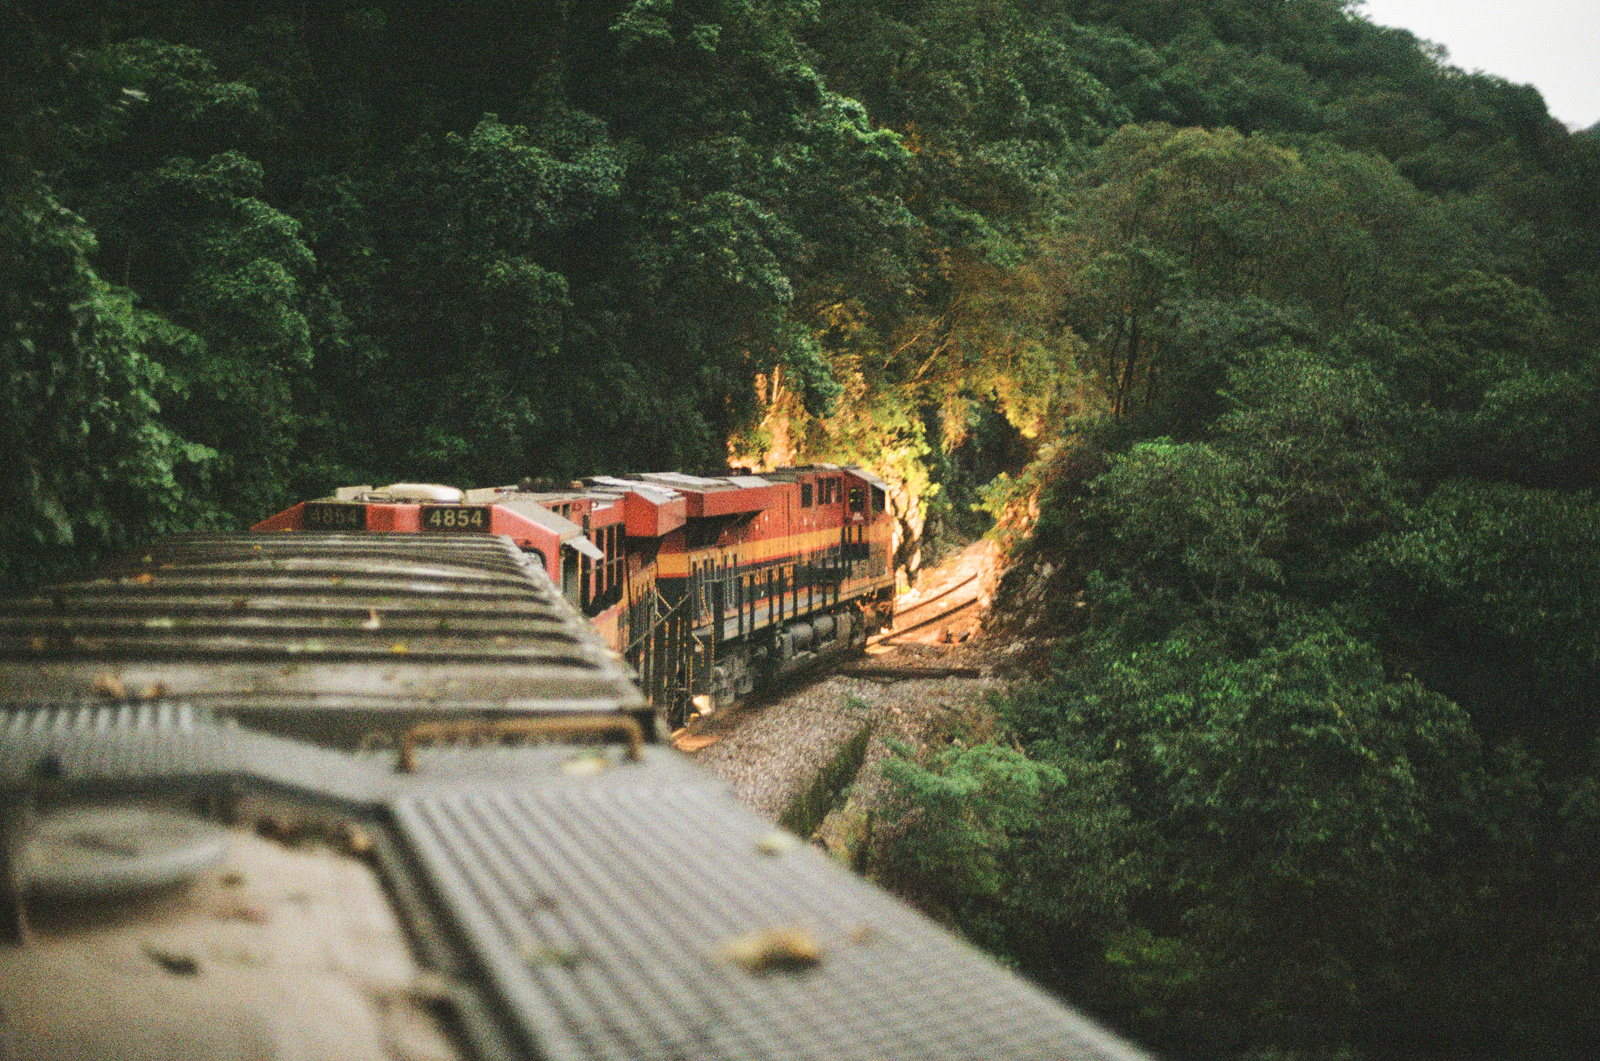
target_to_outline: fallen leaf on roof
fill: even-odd
[[[348,855],[364,855],[372,851],[372,840],[365,829],[350,823],[344,823],[336,830],[337,848]]]
[[[568,969],[576,967],[584,960],[585,956],[581,951],[538,944],[540,945],[524,945],[518,948],[525,963],[534,966],[545,966],[552,965]]]
[[[563,774],[571,776],[594,776],[610,768],[612,762],[602,753],[591,753],[572,757],[562,763],[560,769]]]
[[[240,903],[221,910],[219,916],[222,920],[236,921],[254,924],[266,924],[269,920],[269,914],[264,908],[250,904]]]
[[[799,928],[779,928],[756,932],[731,939],[722,949],[723,955],[753,973],[802,970],[818,965],[822,959],[821,948],[809,933]]]
[[[756,846],[759,853],[772,856],[780,855],[801,846],[799,838],[790,833],[780,830],[775,830],[761,837]]]
[[[144,954],[168,972],[177,975],[196,975],[199,970],[198,962],[193,957],[159,949],[146,943],[143,948]]]
[[[239,967],[263,967],[270,964],[268,957],[262,952],[242,947],[209,947],[207,953],[212,960],[225,965]]]

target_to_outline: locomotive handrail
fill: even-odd
[[[623,655],[631,652],[649,638],[659,626],[691,598],[686,594],[660,614],[654,614],[647,630],[632,641],[623,651]],[[651,591],[653,595],[651,602],[653,608],[665,602],[665,598],[658,589],[652,586]]]
[[[455,738],[479,738],[513,736],[548,736],[569,737],[619,734],[627,738],[626,760],[634,762],[642,760],[643,728],[635,718],[625,715],[581,715],[577,716],[506,719],[474,719],[428,722],[415,725],[404,732],[398,745],[397,773],[415,773],[415,748],[418,742]]]

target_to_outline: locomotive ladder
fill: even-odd
[[[675,603],[669,603],[653,584],[648,597],[630,608],[630,620],[642,610],[648,610],[646,629],[631,641],[624,655],[634,670],[642,689],[650,701],[670,716],[679,709],[678,705],[692,695],[694,686],[695,654],[689,642],[692,637],[686,604],[690,599],[687,595]],[[630,621],[630,632],[635,625]]]

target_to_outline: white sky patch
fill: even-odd
[[[1378,25],[1406,28],[1419,37],[1447,47],[1450,64],[1468,71],[1480,70],[1514,83],[1535,85],[1544,97],[1552,115],[1574,129],[1584,129],[1600,121],[1600,0],[1364,0],[1355,10]]]

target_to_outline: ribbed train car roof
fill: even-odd
[[[293,534],[203,535],[176,537],[79,580],[63,582],[0,605],[0,702],[169,698],[252,719],[269,728],[303,732],[312,713],[335,730],[364,727],[380,716],[402,721],[464,711],[526,713],[639,709],[644,703],[621,664],[535,566],[507,539],[472,535]]]
[[[443,790],[395,800],[392,809],[423,871],[450,902],[498,994],[548,1058],[617,1061],[892,1061],[918,1059],[1128,1059],[1132,1051],[906,907],[796,840],[786,849],[773,827],[705,783],[659,777],[646,766],[622,766],[581,784]],[[772,933],[799,934],[815,951],[815,965],[773,969],[740,953]]]
[[[474,994],[476,1013],[493,1014],[501,1046],[485,1055],[628,1061],[964,1061],[969,1058],[1083,1061],[1134,1061],[1142,1055],[906,907],[792,838],[738,805],[717,780],[668,748],[647,748],[642,762],[624,763],[619,750],[440,748],[421,755],[415,775],[395,775],[387,762],[214,727],[202,714],[152,709],[138,712],[48,708],[19,712],[3,730],[8,753],[0,756],[0,790],[21,785],[59,799],[77,791],[101,799],[117,775],[148,796],[153,782],[193,794],[183,775],[197,771],[242,799],[264,789],[278,807],[289,796],[311,811],[352,812],[382,831],[397,856],[385,863],[424,952]],[[803,933],[816,947],[815,963],[793,968],[754,968],[738,958],[739,941],[776,928]],[[573,772],[575,755],[605,759]],[[40,782],[38,764],[47,759],[52,779]]]

